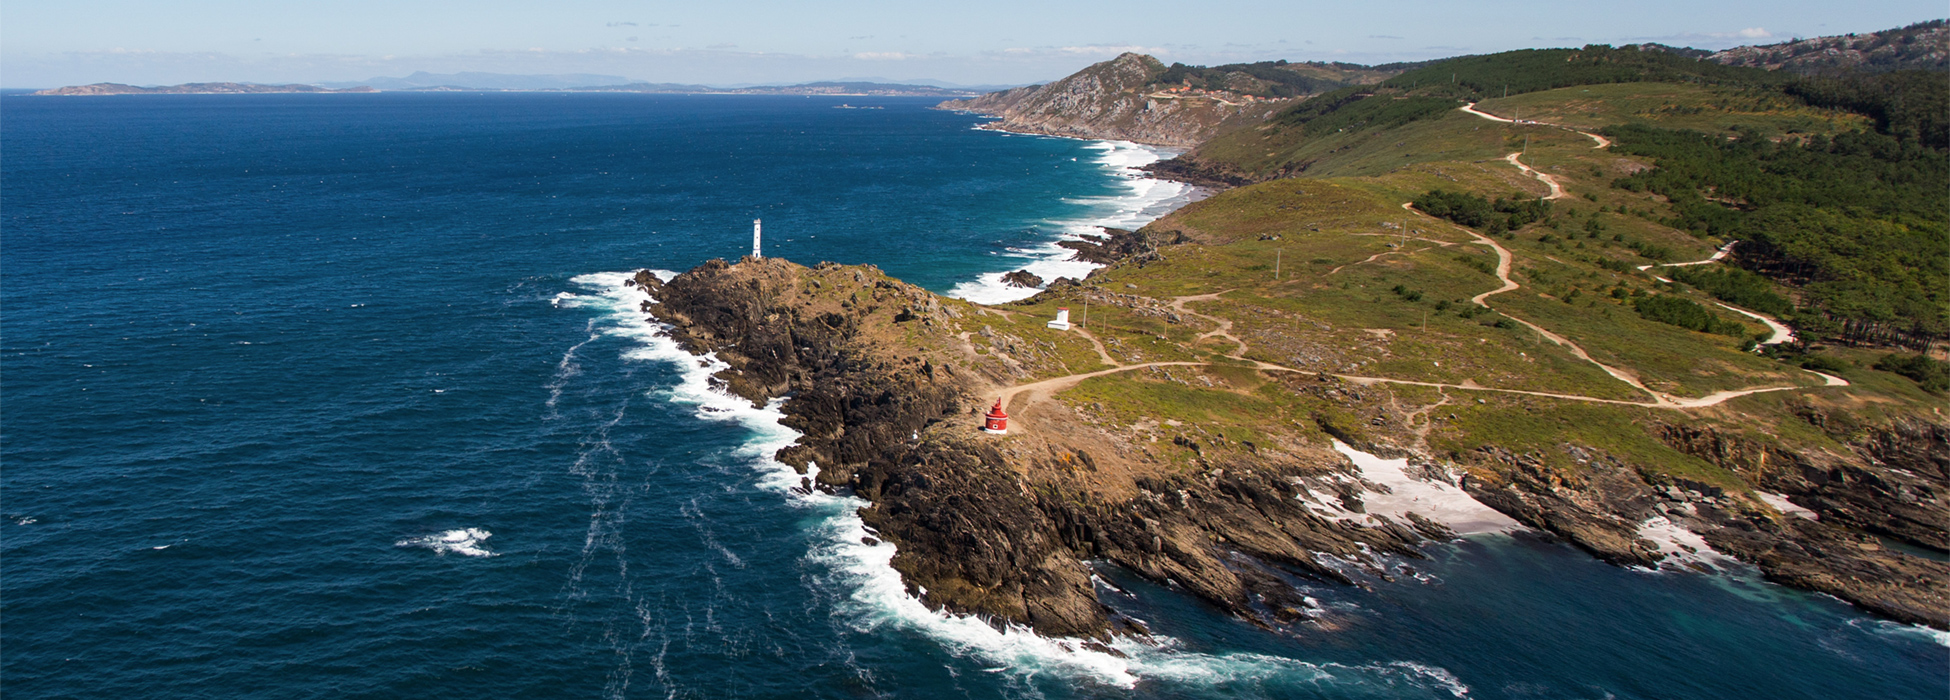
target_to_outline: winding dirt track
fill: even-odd
[[[1612,142],[1608,139],[1599,135],[1566,126],[1532,121],[1520,122],[1516,120],[1500,117],[1484,112],[1475,109],[1476,103],[1471,102],[1458,110],[1492,121],[1506,123],[1529,124],[1567,130],[1593,139],[1595,143],[1594,149],[1602,149],[1610,146]]]
[[[1518,168],[1521,172],[1546,184],[1549,189],[1549,194],[1542,199],[1553,200],[1564,198],[1565,193],[1560,185],[1553,176],[1535,170],[1519,161],[1520,153],[1511,153],[1505,156],[1505,160]]]
[[[1665,403],[1670,398],[1644,386],[1635,374],[1602,363],[1594,359],[1581,347],[1564,337],[1523,319],[1507,314],[1503,315],[1532,330],[1542,337],[1569,350],[1573,355],[1599,368],[1611,376],[1628,384],[1654,398],[1656,402]],[[1493,240],[1464,227],[1455,227],[1473,238],[1476,243],[1490,247],[1499,257],[1494,273],[1503,284],[1497,289],[1472,297],[1471,302],[1486,308],[1491,308],[1486,301],[1488,297],[1521,288],[1509,277],[1514,255]],[[1403,208],[1426,218],[1434,219],[1412,207],[1412,203],[1404,203]]]
[[[1638,266],[1636,270],[1645,271],[1657,267],[1679,267],[1703,265],[1717,262],[1727,257],[1732,249],[1740,241],[1731,241],[1717,250],[1715,254],[1706,259],[1695,261]]]
[[[1479,391],[1541,397],[1582,402],[1679,410],[1714,406],[1731,399],[1754,394],[1812,388],[1799,386],[1758,387],[1723,391],[1696,398],[1681,398],[1647,388],[1632,372],[1600,363],[1573,341],[1526,320],[1504,313],[1505,317],[1519,323],[1617,379],[1650,396],[1652,401],[1629,401],[1559,393],[1486,387],[1467,380],[1457,384],[1308,371],[1245,358],[1249,345],[1231,333],[1233,321],[1187,309],[1186,303],[1217,300],[1233,289],[1218,292],[1172,298],[1171,309],[1212,322],[1215,328],[1196,337],[1193,343],[1210,338],[1223,338],[1237,347],[1225,357],[1246,362],[1258,370],[1334,377],[1363,385],[1390,384],[1430,387],[1442,390]],[[1212,362],[1178,361],[1120,364],[1111,357],[1103,343],[1081,328],[1075,330],[1091,342],[1102,360],[1113,368],[1035,381],[1001,389],[997,395],[1007,410],[1018,412],[1041,397],[1047,397],[1092,378],[1141,369],[1175,366],[1211,366]],[[1494,274],[1502,284],[1496,289],[1473,296],[1470,302],[1489,309],[1487,298],[1522,288],[1510,278],[1514,254],[1491,239],[1465,227],[1450,226],[1472,237],[1472,243],[1488,246],[1499,257]],[[1763,345],[1792,341],[1793,330],[1765,316],[1722,304],[1730,310],[1760,321],[1774,333]],[[1494,122],[1535,124],[1568,130],[1592,138],[1600,149],[1611,145],[1605,137],[1571,128],[1537,122],[1518,122],[1476,110],[1473,102],[1459,109]],[[1551,189],[1547,199],[1560,199],[1566,194],[1554,178],[1531,168],[1519,161],[1520,153],[1511,153],[1504,158],[1522,172],[1545,183]],[[1729,243],[1707,260],[1661,265],[1676,266],[1707,264],[1726,258],[1735,243]],[[1845,379],[1804,369],[1824,380],[1824,387],[1849,386]],[[1413,208],[1412,203],[1402,203],[1403,208],[1435,223],[1447,224]],[[1457,243],[1420,238],[1446,247]],[[1026,396],[1022,405],[1014,403],[1017,396]],[[1371,256],[1368,261],[1387,255],[1393,252]],[[1346,264],[1327,273],[1339,272]]]
[[[1758,313],[1723,303],[1715,302],[1718,306],[1755,320],[1766,326],[1772,332],[1768,339],[1760,341],[1760,345],[1775,345],[1793,341],[1795,336],[1792,329],[1772,318]],[[1645,271],[1660,267],[1681,267],[1711,264],[1725,259],[1739,241],[1731,241],[1717,250],[1715,254],[1705,260],[1637,266],[1636,270]],[[1653,278],[1662,282],[1671,283],[1670,279],[1654,274]],[[1832,379],[1828,375],[1820,375]]]
[[[1185,308],[1184,304],[1188,302],[1217,300],[1224,294],[1234,290],[1227,290],[1201,295],[1175,297],[1170,307],[1177,311],[1213,322],[1217,326],[1214,330],[1201,334],[1194,339],[1194,343],[1209,338],[1223,338],[1232,342],[1237,346],[1235,352],[1228,354],[1227,357],[1242,358],[1248,348],[1246,343],[1230,333],[1233,324],[1232,320],[1202,314]]]

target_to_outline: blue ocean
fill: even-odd
[[[1153,642],[1119,641],[1119,656],[930,611],[902,591],[886,544],[867,545],[848,496],[801,493],[770,453],[793,439],[774,406],[754,408],[710,391],[710,364],[676,351],[620,281],[635,268],[671,271],[748,252],[752,218],[765,220],[766,254],[801,262],[869,263],[936,291],[992,302],[1021,294],[995,282],[1008,269],[1079,275],[1051,243],[1096,225],[1136,226],[1198,194],[1132,171],[1162,154],[1132,145],[997,134],[923,100],[802,97],[385,93],[0,99],[0,684],[9,698],[1941,698],[1950,690],[1950,636],[1870,618],[1833,599],[1780,588],[1737,566],[1717,574],[1619,569],[1540,536],[1486,535],[1429,548],[1430,559],[1397,561],[1399,576],[1360,587],[1304,584],[1333,621],[1268,632],[1105,565],[1102,597],[1159,633]]]

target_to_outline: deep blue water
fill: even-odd
[[[767,454],[791,434],[701,388],[701,370],[658,339],[610,274],[641,267],[675,270],[746,251],[750,218],[765,217],[768,254],[804,261],[868,262],[942,292],[1033,260],[1016,255],[1090,220],[1130,221],[1147,201],[1117,166],[1144,154],[1080,142],[973,132],[974,117],[927,110],[924,100],[870,99],[885,110],[836,110],[834,99],[598,95],[373,95],[0,99],[0,687],[15,698],[1047,697],[1942,698],[1950,688],[1950,654],[1926,632],[1872,620],[1837,602],[1730,575],[1634,572],[1603,565],[1564,545],[1505,535],[1434,548],[1412,575],[1365,589],[1300,583],[1330,611],[1326,624],[1268,633],[1108,568],[1106,597],[1164,634],[1164,649],[1124,642],[1131,659],[1064,651],[1058,643],[928,614],[898,592],[881,548],[862,545],[846,498],[793,495]]]

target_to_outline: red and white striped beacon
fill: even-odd
[[[995,404],[986,415],[982,431],[993,434],[1006,434],[1008,417],[1002,407],[1002,401],[999,397]]]

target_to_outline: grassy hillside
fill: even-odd
[[[1730,262],[1769,279],[1761,293],[1788,302],[1777,309],[1814,341],[1824,338],[1922,349],[1950,333],[1950,211],[1942,205],[1950,176],[1950,84],[1941,73],[1902,72],[1810,78],[1715,63],[1664,51],[1590,47],[1464,57],[1415,68],[1376,85],[1344,88],[1298,103],[1256,127],[1225,133],[1156,170],[1166,175],[1226,186],[1283,178],[1358,178],[1408,200],[1434,189],[1471,193],[1489,199],[1545,195],[1551,191],[1504,160],[1512,153],[1597,210],[1561,207],[1542,232],[1516,236],[1518,246],[1535,239],[1608,273],[1678,260],[1736,239],[1743,242]],[[1714,302],[1735,301],[1723,288]],[[1730,329],[1712,320],[1695,327]]]
[[[1943,152],[1876,131],[1871,116],[1794,97],[1779,76],[1672,55],[1629,50],[1522,52],[1506,64],[1474,58],[1414,69],[1380,84],[1328,92],[1255,127],[1213,139],[1194,154],[1264,182],[1231,189],[1152,224],[1150,231],[1182,233],[1198,243],[1167,247],[1159,259],[1100,270],[1086,287],[1058,288],[1021,305],[1029,319],[1091,303],[1090,328],[1110,347],[1135,351],[1119,359],[1251,363],[1376,381],[1363,388],[1307,389],[1278,373],[1223,379],[1204,369],[1121,374],[1088,380],[1075,391],[1109,415],[1132,411],[1131,420],[1180,410],[1205,416],[1228,441],[1256,441],[1255,416],[1360,429],[1388,425],[1418,433],[1431,449],[1460,457],[1484,446],[1533,451],[1548,463],[1575,470],[1575,444],[1598,449],[1660,473],[1744,489],[1741,476],[1673,450],[1651,428],[1670,422],[1704,422],[1786,449],[1842,449],[1834,436],[1804,420],[1810,410],[1869,422],[1930,412],[1939,365],[1822,342],[1841,333],[1842,299],[1898,299],[1889,314],[1916,320],[1943,306],[1934,277],[1950,258],[1942,248]],[[1832,237],[1810,239],[1769,209],[1777,201],[1861,222],[1895,225],[1872,254],[1852,257],[1845,276]],[[1464,226],[1403,207],[1437,189],[1476,199],[1493,215]],[[1744,311],[1784,319],[1814,343],[1760,345],[1773,331]],[[1679,402],[1766,388],[1677,414],[1659,402]],[[1481,297],[1499,288],[1497,247],[1507,251],[1511,291]],[[1790,249],[1804,276],[1790,280],[1771,267]],[[1203,391],[1235,395],[1246,409],[1219,411]],[[1174,298],[1188,311],[1172,323],[1153,311]],[[1816,279],[1892,282],[1911,293]],[[1743,240],[1724,261],[1706,262],[1733,239]],[[1852,383],[1841,389],[1806,367]],[[1468,97],[1489,117],[1460,110]],[[1528,212],[1511,228],[1507,212]],[[1152,302],[1118,302],[1106,293]],[[1570,67],[1537,73],[1553,61]]]
[[[1399,73],[1399,69],[1377,68],[1353,64],[1316,62],[1294,63],[1280,60],[1241,64],[1229,64],[1207,67],[1173,63],[1147,87],[1154,89],[1165,89],[1180,86],[1198,90],[1219,91],[1265,98],[1289,98],[1313,95],[1346,86],[1377,83]]]

